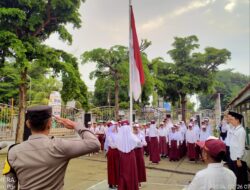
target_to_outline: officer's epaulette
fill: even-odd
[[[16,172],[14,170],[9,163],[8,158],[8,152],[7,154],[7,159],[5,161],[4,167],[2,173],[4,175],[5,175],[11,172]],[[13,145],[9,146],[8,151],[9,153],[9,150],[15,146],[16,145],[20,143],[15,143],[17,144],[11,144]]]

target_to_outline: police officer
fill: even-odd
[[[88,153],[98,151],[100,147],[100,144],[98,140],[92,132],[76,123],[68,119],[56,117],[56,121],[68,129],[74,129],[79,134],[80,138],[68,140],[68,139],[53,138],[48,137],[52,123],[52,108],[49,106],[37,106],[28,108],[27,113],[28,120],[26,124],[31,130],[32,134],[27,141],[25,141],[20,144],[14,146],[9,150],[8,155],[7,164],[3,172],[6,176],[6,190],[18,190],[18,184],[20,185],[19,189],[26,190],[63,190],[65,172],[70,159],[81,156]]]

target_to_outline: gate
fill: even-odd
[[[9,105],[0,103],[0,141],[7,140],[13,140],[15,139],[15,135],[16,127],[13,127],[17,125],[17,119],[18,109]]]

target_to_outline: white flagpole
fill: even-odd
[[[130,110],[129,117],[130,125],[132,128],[133,114],[133,102],[132,87],[132,69],[131,64],[130,60],[131,62],[130,56],[131,52],[130,45],[131,42],[130,41],[132,39],[131,26],[131,7],[132,3],[131,1],[133,0],[129,0],[129,82],[130,96]]]

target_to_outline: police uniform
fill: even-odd
[[[8,162],[10,167],[9,170],[5,168],[4,174],[6,175],[6,189],[18,189],[17,184],[19,184],[19,190],[62,190],[64,185],[64,179],[65,173],[69,160],[76,157],[95,151],[99,151],[100,144],[98,140],[92,132],[85,128],[79,125],[75,127],[75,131],[79,134],[80,138],[70,139],[51,138],[46,135],[42,134],[34,134],[30,136],[28,140],[11,148],[8,153]],[[50,108],[35,108],[35,110],[43,109],[41,113],[46,112]],[[34,111],[31,108],[30,112]]]

